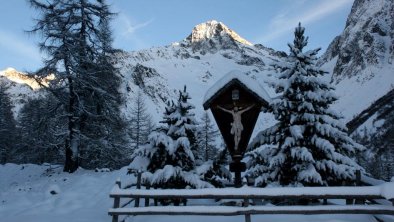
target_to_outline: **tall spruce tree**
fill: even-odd
[[[203,157],[203,161],[213,160],[217,154],[218,149],[216,148],[215,143],[216,137],[220,135],[217,129],[210,119],[208,112],[205,112],[201,118],[200,123],[197,128],[197,134],[199,150],[199,156]]]
[[[375,155],[369,158],[368,157],[366,169],[375,177],[388,181],[394,176],[394,115],[394,99],[385,105],[377,114],[377,117],[375,121],[379,121],[383,123],[378,127],[373,135],[366,144],[367,146],[372,148],[371,152]]]
[[[0,165],[9,162],[14,158],[14,152],[16,147],[17,141],[16,139],[18,134],[16,126],[16,122],[13,115],[12,108],[12,104],[8,94],[6,93],[7,87],[4,82],[0,82]]]
[[[197,151],[198,155],[196,163],[197,163],[196,171],[202,180],[206,181],[216,187],[224,187],[226,183],[230,183],[232,178],[231,172],[227,168],[229,161],[229,155],[225,147],[219,148],[216,143],[216,139],[219,135],[219,131],[212,122],[209,116],[208,112],[205,112],[201,118],[198,126],[197,127],[197,133],[198,149]]]
[[[164,113],[163,120],[164,125],[160,126],[149,135],[149,143],[136,150],[132,157],[131,167],[137,169],[141,169],[145,170],[144,177],[154,186],[162,188],[185,188],[188,186],[195,188],[212,187],[209,183],[202,181],[195,171],[195,157],[192,150],[194,137],[195,123],[194,114],[190,112],[193,107],[188,101],[190,98],[185,87],[183,91],[180,91],[178,102],[169,102]]]
[[[54,97],[49,94],[44,97],[29,99],[25,105],[20,109],[18,121],[21,137],[21,141],[16,153],[15,162],[22,163],[32,163],[39,164],[44,163],[61,164],[64,159],[64,140],[67,134],[66,127],[67,120],[66,116],[57,115],[63,112],[63,107],[59,105]]]
[[[39,33],[44,40],[39,44],[41,50],[45,52],[47,56],[44,67],[36,73],[43,76],[53,73],[57,76],[58,85],[53,82],[48,90],[53,93],[61,104],[65,107],[65,114],[68,118],[67,128],[68,132],[65,143],[65,162],[64,171],[73,172],[82,164],[86,167],[91,167],[100,163],[105,163],[104,167],[118,167],[125,163],[122,153],[125,147],[124,132],[125,125],[119,113],[119,106],[122,102],[122,98],[117,90],[120,83],[120,78],[117,74],[117,69],[113,66],[110,56],[113,51],[111,44],[111,33],[108,23],[114,15],[104,0],[50,0],[46,1],[30,0],[30,5],[40,13],[36,20],[36,24],[30,33]]]
[[[146,143],[147,143],[149,134],[153,129],[153,121],[151,115],[148,113],[146,105],[142,94],[141,91],[138,91],[134,99],[133,107],[131,109],[131,113],[130,130],[131,138],[133,141],[133,150],[138,148],[142,145]]]
[[[193,153],[195,159],[200,159],[200,155],[198,152],[198,145],[196,136],[196,132],[197,122],[195,118],[195,115],[192,110],[196,107],[187,101],[191,98],[187,90],[185,84],[183,91],[179,90],[179,97],[177,102],[176,111],[172,113],[167,121],[168,127],[169,125],[168,131],[168,135],[172,137],[175,141],[176,140],[181,137],[187,137],[189,141],[190,145],[190,149]]]
[[[294,31],[295,36],[293,44],[288,44],[290,53],[285,62],[274,64],[273,67],[280,73],[277,82],[273,82],[272,85],[280,96],[272,102],[271,106],[267,111],[273,112],[278,123],[274,126],[260,133],[252,142],[251,147],[260,148],[250,155],[253,160],[248,174],[256,178],[256,185],[263,186],[274,183],[284,186],[316,186],[339,185],[344,181],[351,182],[355,180],[355,170],[363,170],[350,156],[363,147],[352,140],[347,134],[345,125],[340,121],[341,117],[329,107],[337,98],[333,92],[334,88],[320,78],[325,73],[315,65],[318,49],[303,52],[303,48],[307,45],[307,39],[304,35],[304,28],[299,24]],[[276,145],[273,147],[263,145]]]

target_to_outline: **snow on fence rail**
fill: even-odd
[[[394,215],[394,207],[389,205],[364,205],[364,201],[356,201],[357,205],[329,205],[307,206],[249,206],[249,200],[255,199],[276,200],[280,199],[285,200],[316,199],[354,199],[358,200],[373,199],[385,199],[390,201],[394,204],[394,183],[385,183],[377,186],[349,187],[307,187],[285,188],[254,188],[250,187],[234,188],[183,189],[150,190],[132,189],[122,189],[120,181],[119,180],[110,193],[110,197],[114,199],[114,206],[108,212],[113,218],[112,222],[118,222],[118,215],[199,215],[222,216],[245,215],[245,222],[251,221],[250,215],[255,214],[375,214]],[[243,207],[233,206],[150,206],[149,201],[149,197],[155,200],[160,199],[237,199],[244,200]],[[120,208],[120,198],[133,198],[137,200],[140,198],[145,198],[145,207],[140,207],[136,204],[134,208]],[[154,204],[157,205],[157,200]]]
[[[362,184],[369,185],[379,185],[385,183],[386,181],[376,179],[365,175],[361,175],[360,179],[360,183]]]

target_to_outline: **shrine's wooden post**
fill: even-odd
[[[258,84],[256,80],[252,79],[245,74],[239,71],[232,71],[218,81],[207,91],[203,104],[205,111],[210,108],[232,158],[232,162],[230,165],[230,171],[234,172],[234,179],[235,187],[242,187],[241,172],[245,171],[246,166],[242,159],[248,144],[262,106],[269,106],[270,98],[263,88]]]

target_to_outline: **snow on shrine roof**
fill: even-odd
[[[210,88],[208,90],[205,95],[203,103],[204,109],[208,109],[209,104],[219,95],[221,94],[223,90],[227,88],[233,81],[237,81],[247,90],[254,94],[262,100],[270,104],[271,100],[271,99],[268,94],[260,84],[255,80],[249,77],[240,71],[236,70],[233,70],[226,74],[220,79]]]

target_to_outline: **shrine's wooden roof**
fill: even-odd
[[[256,80],[249,77],[244,73],[238,70],[234,70],[226,74],[220,79],[206,92],[203,103],[203,106],[205,110],[209,109],[210,105],[225,92],[227,91],[227,89],[236,84],[241,89],[247,91],[254,96],[256,100],[260,102],[264,105],[268,105],[271,101],[271,99],[268,94],[260,84]]]

